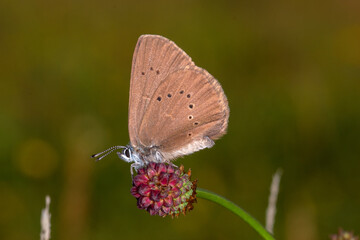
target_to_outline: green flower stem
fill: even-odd
[[[241,208],[232,202],[228,200],[223,197],[216,194],[207,190],[199,188],[196,189],[197,194],[197,198],[201,198],[209,200],[215,202],[231,211],[240,217],[246,222],[264,238],[264,239],[269,240],[275,240],[275,239],[258,221],[246,212]]]

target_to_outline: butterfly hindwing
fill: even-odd
[[[219,138],[226,132],[229,114],[228,102],[224,93],[218,81],[206,71],[196,66],[190,66],[172,73],[167,76],[158,87],[151,99],[148,105],[140,125],[138,133],[138,139],[141,146],[148,147],[155,147],[160,151],[166,160],[172,159],[182,155],[186,155],[204,148],[210,147],[214,144],[212,140]]]

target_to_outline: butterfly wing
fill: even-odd
[[[228,102],[219,82],[205,70],[195,66],[190,66],[171,73],[160,83],[148,105],[139,127],[138,135],[138,139],[140,146],[157,149],[162,155],[164,160],[170,160],[180,156],[190,154],[201,149],[212,147],[214,143],[213,140],[220,138],[226,131],[228,123],[229,113]]]
[[[129,103],[129,108],[128,125],[130,141],[133,147],[137,147],[139,144],[139,133],[140,125],[143,120],[144,115],[156,90],[169,74],[185,67],[194,65],[190,57],[173,42],[161,36],[155,35],[142,35],[138,40],[133,57],[130,86]]]

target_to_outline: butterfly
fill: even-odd
[[[193,153],[205,148],[210,148],[214,145],[214,141],[225,134],[228,126],[229,112],[228,102],[220,83],[210,74],[205,70],[197,66],[187,54],[173,42],[166,38],[158,35],[143,35],[138,38],[133,57],[130,85],[129,102],[128,127],[130,142],[127,146],[115,146],[92,156],[99,160],[118,149],[123,149],[117,153],[122,160],[131,163],[131,172],[133,176],[133,169],[137,170],[151,162],[162,163],[169,163],[176,158]]]

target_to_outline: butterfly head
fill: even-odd
[[[132,160],[133,156],[133,148],[129,145],[125,147],[124,147],[121,152],[117,152],[118,157],[126,162],[134,162],[134,160]]]

